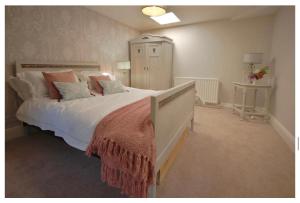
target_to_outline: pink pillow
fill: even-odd
[[[93,89],[94,90],[98,93],[102,94],[103,96],[103,89],[101,85],[100,85],[98,81],[101,80],[110,80],[110,77],[105,75],[100,75],[102,76],[89,76],[90,80],[91,80],[91,84]]]
[[[52,72],[50,73],[42,72],[47,84],[48,89],[49,93],[51,99],[61,99],[62,97],[57,89],[53,83],[54,81],[57,82],[77,82],[76,77],[72,70],[67,72]]]

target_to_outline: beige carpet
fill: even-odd
[[[258,122],[251,122],[241,121],[237,115],[233,115],[230,110],[197,107],[195,115],[195,131],[188,137],[184,146],[163,182],[158,188],[158,197],[294,197],[294,155],[269,124]],[[122,197],[117,189],[109,187],[99,180],[99,161],[95,158],[89,159],[80,151],[68,146],[61,139],[42,133],[36,135],[21,137],[6,143],[5,166],[5,189],[6,197]]]
[[[249,122],[245,121],[241,121],[237,115],[233,115],[229,109],[218,109],[197,107],[195,115],[195,127],[194,132],[188,138],[183,149],[178,156],[174,164],[167,175],[165,180],[158,189],[158,196],[161,197],[294,197],[294,192],[295,188],[294,183],[294,155],[270,125],[258,120]]]

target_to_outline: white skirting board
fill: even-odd
[[[232,110],[233,105],[230,103],[221,103],[221,107],[222,106],[225,108],[231,108]]]
[[[290,131],[287,130],[277,119],[277,118],[272,115],[270,115],[270,123],[272,126],[282,138],[287,144],[292,151],[295,152],[295,138]]]
[[[24,127],[20,125],[18,125],[10,128],[6,128],[5,131],[5,141],[8,141],[14,139],[18,137],[20,137],[25,135]]]
[[[274,115],[270,114],[270,118],[269,122],[274,129],[280,136],[293,152],[295,152],[295,138],[292,134],[291,132],[284,127]],[[230,103],[221,103],[221,105],[225,108],[231,108],[232,110],[232,104]]]

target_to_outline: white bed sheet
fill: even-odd
[[[52,100],[48,98],[36,98],[25,101],[19,108],[16,115],[18,119],[31,125],[37,126],[44,130],[49,130],[54,132],[56,136],[62,137],[67,144],[78,149],[85,151],[92,137],[97,124],[107,115],[111,112],[121,107],[139,100],[148,96],[154,95],[158,93],[157,91],[136,89],[134,88],[127,88],[127,91],[123,93],[119,93],[105,96],[96,96],[88,98],[57,102],[56,100]]]

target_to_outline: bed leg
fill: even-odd
[[[194,118],[192,118],[191,121],[191,131],[194,131]]]
[[[29,125],[28,124],[23,122],[22,124],[23,128],[23,130],[26,136],[29,136],[35,134],[41,130],[36,127]]]
[[[155,198],[156,196],[156,188],[157,178],[157,174],[155,173],[153,180],[153,184],[149,186],[148,191],[147,197],[150,198]]]
[[[151,198],[156,198],[156,183],[153,183],[148,189],[148,196],[146,197]]]
[[[160,169],[157,173],[156,178],[156,185],[160,185]]]
[[[26,136],[32,135],[31,134],[31,127],[26,123],[22,122],[22,124],[23,130]]]

